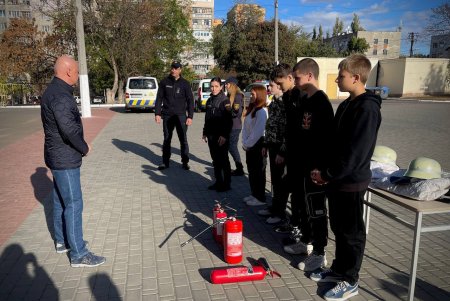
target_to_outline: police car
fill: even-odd
[[[125,110],[130,111],[136,109],[154,109],[158,90],[158,83],[156,78],[143,76],[136,77],[129,77],[127,80],[125,92]]]

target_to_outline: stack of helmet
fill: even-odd
[[[442,177],[442,172],[441,165],[435,160],[424,157],[418,157],[411,161],[407,170],[400,170],[387,177],[381,178],[373,183],[375,187],[417,200],[421,200],[425,201],[438,199],[447,193],[450,188],[450,178]]]
[[[397,154],[393,149],[386,146],[377,145],[374,150],[371,160],[370,168],[372,172],[372,179],[377,179],[381,178],[386,177],[399,170],[399,168],[396,164]]]
[[[423,157],[418,157],[410,162],[409,166],[407,170],[404,175],[406,177],[421,179],[429,180],[430,179],[436,179],[441,178],[442,170],[440,164],[435,160],[429,158]]]

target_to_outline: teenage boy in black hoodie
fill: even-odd
[[[337,282],[336,286],[324,294],[325,300],[345,300],[358,294],[358,280],[363,258],[366,239],[365,229],[363,219],[363,198],[371,179],[370,162],[374,150],[381,121],[381,98],[365,90],[365,84],[371,69],[371,63],[364,55],[356,54],[348,57],[339,64],[339,73],[336,81],[341,92],[350,92],[350,97],[339,105],[334,119],[335,127],[333,135],[333,143],[329,153],[331,157],[327,168],[314,169],[311,173],[311,180],[318,185],[326,185],[329,208],[330,225],[335,237],[335,258],[330,269],[311,274],[310,278],[315,281],[322,282]]]
[[[326,265],[325,250],[328,235],[326,209],[326,199],[324,187],[316,185],[311,181],[310,173],[312,169],[325,167],[325,160],[330,152],[330,142],[333,125],[334,111],[326,94],[318,88],[319,67],[316,61],[310,58],[304,58],[293,67],[293,74],[297,88],[306,93],[296,110],[295,114],[297,122],[294,129],[299,144],[295,151],[295,157],[293,169],[295,173],[295,179],[296,185],[293,186],[291,201],[299,203],[300,213],[300,221],[302,237],[298,243],[285,246],[284,250],[291,254],[308,254],[306,258],[299,263],[298,268],[305,271],[313,271]]]

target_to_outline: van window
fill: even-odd
[[[209,82],[204,82],[202,85],[202,89],[203,93],[209,93],[211,92],[211,88],[210,87],[211,83]]]
[[[156,87],[156,83],[154,79],[144,78],[135,78],[129,80],[129,88],[132,89],[155,89]]]

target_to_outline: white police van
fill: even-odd
[[[154,109],[158,90],[158,83],[156,78],[143,76],[136,77],[130,77],[127,79],[125,93],[125,110],[129,111],[135,109]]]

